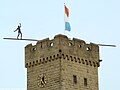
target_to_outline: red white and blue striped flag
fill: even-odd
[[[65,6],[67,5],[64,5],[65,11],[65,30],[70,31],[71,31],[71,27],[69,21],[68,23],[69,19],[68,21],[69,17],[69,9]]]

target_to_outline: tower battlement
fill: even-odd
[[[44,39],[37,42],[36,45],[34,45],[30,44],[25,47],[25,66],[28,67],[32,66],[45,62],[51,61],[52,59],[63,58],[65,59],[66,58],[69,60],[89,65],[94,66],[99,66],[99,46],[95,44],[92,43],[88,44],[83,40],[78,39],[74,38],[72,40],[67,37],[67,36],[59,34],[54,37],[55,38],[51,40],[48,38]]]

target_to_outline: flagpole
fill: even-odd
[[[65,28],[64,30],[64,35],[65,33]]]
[[[64,35],[65,33],[65,2],[64,4]]]

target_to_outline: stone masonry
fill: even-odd
[[[78,39],[74,38],[72,40],[67,37],[67,36],[59,34],[54,37],[54,39],[50,40],[47,38],[43,40],[38,41],[35,45],[30,44],[25,47],[25,66],[27,69],[27,90],[98,90],[98,77],[99,57],[99,46],[95,44],[92,43],[88,44],[83,40]]]

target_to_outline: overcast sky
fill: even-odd
[[[54,38],[55,35],[60,34],[64,34],[64,2],[68,6],[70,13],[69,19],[71,27],[71,31],[70,32],[66,31],[65,34],[66,35],[70,38],[76,38],[85,40],[87,44],[88,43],[92,42],[93,43],[110,44],[114,44],[118,46],[116,48],[110,47],[100,47],[100,59],[102,59],[103,60],[99,68],[99,90],[120,90],[119,84],[120,78],[120,69],[119,71],[120,65],[120,57],[119,59],[120,52],[119,54],[120,48],[120,41],[119,37],[120,31],[120,0],[1,0],[0,3],[0,90],[2,90],[5,88],[9,88],[6,90],[14,90],[10,88],[25,90],[26,88],[26,70],[24,66],[25,59],[24,56],[24,48],[27,44],[31,43],[35,44],[37,42],[23,41],[16,41],[4,40],[3,38],[7,37],[12,38],[16,38],[17,34],[17,32],[13,32],[17,27],[17,26],[20,22],[22,25],[21,30],[22,28],[23,38],[28,38],[37,39],[41,40],[49,37],[50,39]]]

